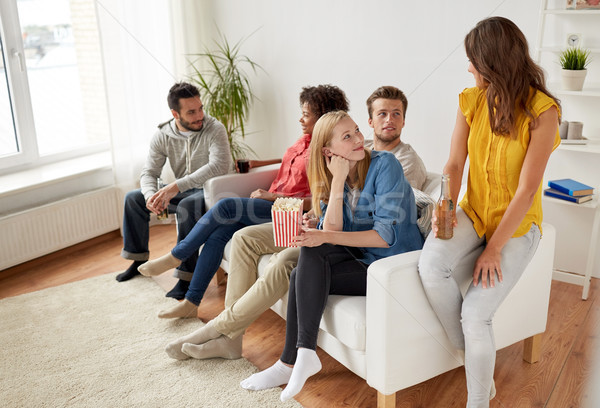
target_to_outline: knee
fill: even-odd
[[[463,304],[461,312],[461,322],[465,337],[476,338],[483,338],[487,337],[492,327],[492,315],[483,307],[481,305],[471,304],[466,300]]]
[[[242,212],[242,204],[241,200],[237,198],[232,198],[230,197],[219,200],[212,210],[213,214],[220,222],[225,223],[229,223],[233,221],[238,221]]]
[[[183,198],[177,204],[176,212],[179,220],[180,216],[183,220],[189,220],[196,221],[204,214],[205,210],[205,206],[204,197],[202,193],[196,193]]]
[[[126,211],[137,208],[146,208],[146,201],[143,194],[142,195],[141,190],[133,190],[126,193],[124,201],[124,206]]]
[[[418,271],[422,281],[424,282],[431,282],[436,280],[449,278],[451,276],[449,267],[445,263],[443,258],[438,253],[431,251],[423,251],[419,259],[418,266]]]
[[[476,340],[484,340],[489,338],[490,332],[492,328],[492,320],[490,319],[475,318],[467,317],[463,317],[461,320],[462,328],[465,339]]]
[[[232,248],[238,248],[243,249],[246,253],[251,251],[254,247],[253,242],[256,240],[252,236],[248,234],[242,229],[235,232],[232,237]]]
[[[179,203],[176,208],[176,220],[178,225],[183,226],[187,225],[192,219],[190,211],[185,205],[182,199],[182,202]]]
[[[204,204],[203,202],[199,202],[197,198],[193,198],[192,196],[183,199],[177,204],[176,211],[177,221],[179,225],[195,224],[201,216],[203,212]]]
[[[293,260],[287,259],[279,259],[269,268],[269,272],[272,276],[272,279],[281,282],[289,283],[290,277],[292,273],[295,269],[297,263]]]

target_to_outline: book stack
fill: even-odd
[[[562,179],[558,180],[549,181],[547,185],[551,188],[544,190],[544,195],[576,203],[581,203],[592,200],[593,196],[593,187],[584,184],[571,179]]]

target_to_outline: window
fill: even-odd
[[[31,166],[108,149],[108,124],[101,58],[94,0],[1,0],[0,5],[0,38],[2,55],[0,62],[0,168],[27,165]]]
[[[4,50],[2,46],[2,37],[0,36],[0,65],[0,120],[0,157],[17,153],[18,149],[16,130],[14,126],[14,117],[10,101],[10,96],[8,90],[8,79],[5,66],[6,64],[4,54]]]

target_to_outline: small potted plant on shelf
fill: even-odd
[[[562,83],[564,90],[575,91],[581,91],[587,72],[586,68],[590,61],[590,51],[588,50],[575,47],[571,47],[563,51],[559,54],[559,61],[562,68]]]

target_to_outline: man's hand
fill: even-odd
[[[254,198],[263,199],[269,201],[275,201],[278,197],[277,195],[266,190],[262,189],[257,189],[250,194],[250,198]]]
[[[146,207],[152,212],[158,215],[167,207],[171,199],[176,196],[179,192],[178,185],[174,182],[158,190],[154,195],[150,197],[146,203]]]

